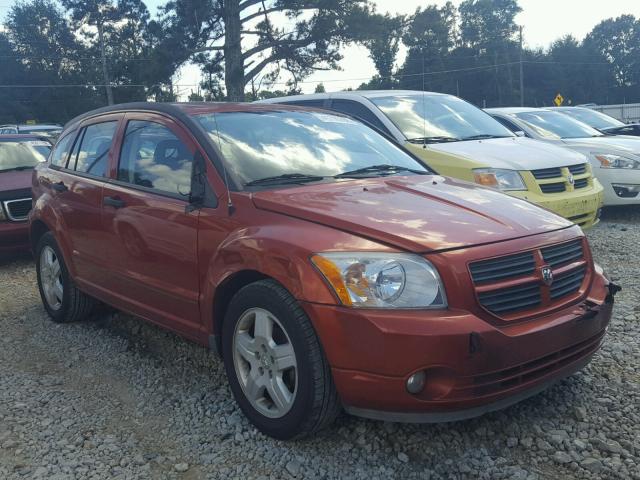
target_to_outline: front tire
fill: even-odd
[[[341,409],[329,367],[317,336],[309,319],[295,299],[279,284],[271,280],[264,280],[249,285],[240,290],[232,299],[226,314],[222,335],[225,369],[235,398],[244,413],[259,430],[269,436],[283,440],[310,435],[331,424]]]
[[[52,233],[47,231],[40,239],[36,248],[36,266],[38,285],[43,304],[51,319],[57,323],[66,323],[84,320],[90,315],[95,305],[95,301],[77,288],[71,278],[59,248]]]

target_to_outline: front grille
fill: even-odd
[[[553,283],[550,288],[550,296],[552,300],[578,291],[584,279],[586,272],[585,266],[582,266],[577,269],[573,270],[555,278]]]
[[[525,252],[525,253],[513,255],[496,259],[477,262],[470,265],[470,269],[472,277],[475,283],[480,283],[505,279],[515,277],[532,273],[535,268],[535,261],[532,252]]]
[[[23,199],[4,201],[5,208],[8,214],[9,219],[13,221],[23,221],[27,220],[28,215],[31,210],[32,206],[32,198],[25,198]]]
[[[535,178],[539,180],[554,178],[561,177],[562,175],[561,168],[550,168],[544,169],[532,170],[532,173]]]
[[[565,193],[573,182],[573,189],[578,189],[587,188],[589,185],[590,172],[586,163],[584,164],[579,164],[566,167],[561,167],[532,170],[531,172],[537,182],[540,189],[543,194]],[[581,178],[572,179],[571,176],[580,176]]]
[[[541,296],[540,289],[537,283],[531,283],[515,287],[498,290],[479,294],[480,303],[488,310],[494,313],[513,312],[533,308],[540,305],[541,301]]]
[[[577,189],[586,188],[588,185],[588,179],[584,178],[585,179],[581,179],[575,180],[574,184],[574,188]]]
[[[564,183],[552,183],[548,184],[540,184],[540,187],[543,193],[558,193],[566,191],[566,187]]]
[[[571,301],[579,291],[587,276],[588,266],[582,237],[574,240],[512,255],[469,263],[469,271],[475,287],[479,304],[486,310],[494,315],[512,320],[524,312],[538,308],[554,306],[561,300]],[[554,278],[550,285],[546,284],[543,278],[543,267],[550,267]]]
[[[543,259],[545,263],[552,267],[557,267],[579,259],[583,258],[583,244],[581,238],[574,241],[541,249]]]
[[[577,165],[569,166],[568,168],[571,174],[576,175],[581,175],[586,173],[587,171],[587,165],[585,164],[581,164]]]

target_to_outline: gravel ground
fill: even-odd
[[[449,479],[475,478],[494,479],[572,479],[601,478],[640,479],[640,289],[638,269],[640,250],[640,209],[621,209],[607,212],[600,225],[588,234],[596,258],[624,288],[617,298],[613,322],[603,349],[586,369],[536,397],[508,409],[469,421],[437,425],[404,425],[363,420],[343,415],[333,428],[312,439],[293,443],[274,441],[257,432],[240,413],[231,396],[221,363],[203,348],[126,315],[104,312],[88,323],[59,326],[47,320],[37,292],[33,262],[27,257],[0,264],[0,479],[30,478],[65,479],[111,478],[258,479],[276,478]]]

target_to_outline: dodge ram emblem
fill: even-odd
[[[550,286],[553,282],[553,273],[551,268],[547,266],[543,267],[542,267],[541,271],[542,279],[545,285]]]
[[[568,182],[570,185],[574,185],[575,183],[574,176],[571,174],[569,174],[567,178]]]

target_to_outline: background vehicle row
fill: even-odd
[[[403,91],[359,91],[284,97],[262,101],[266,103],[281,103],[328,109],[351,115],[384,133],[442,174],[496,188],[512,196],[530,201],[549,209],[585,228],[589,228],[597,222],[602,199],[602,187],[594,176],[586,157],[563,149],[518,137],[478,108],[454,96],[427,92]]]

